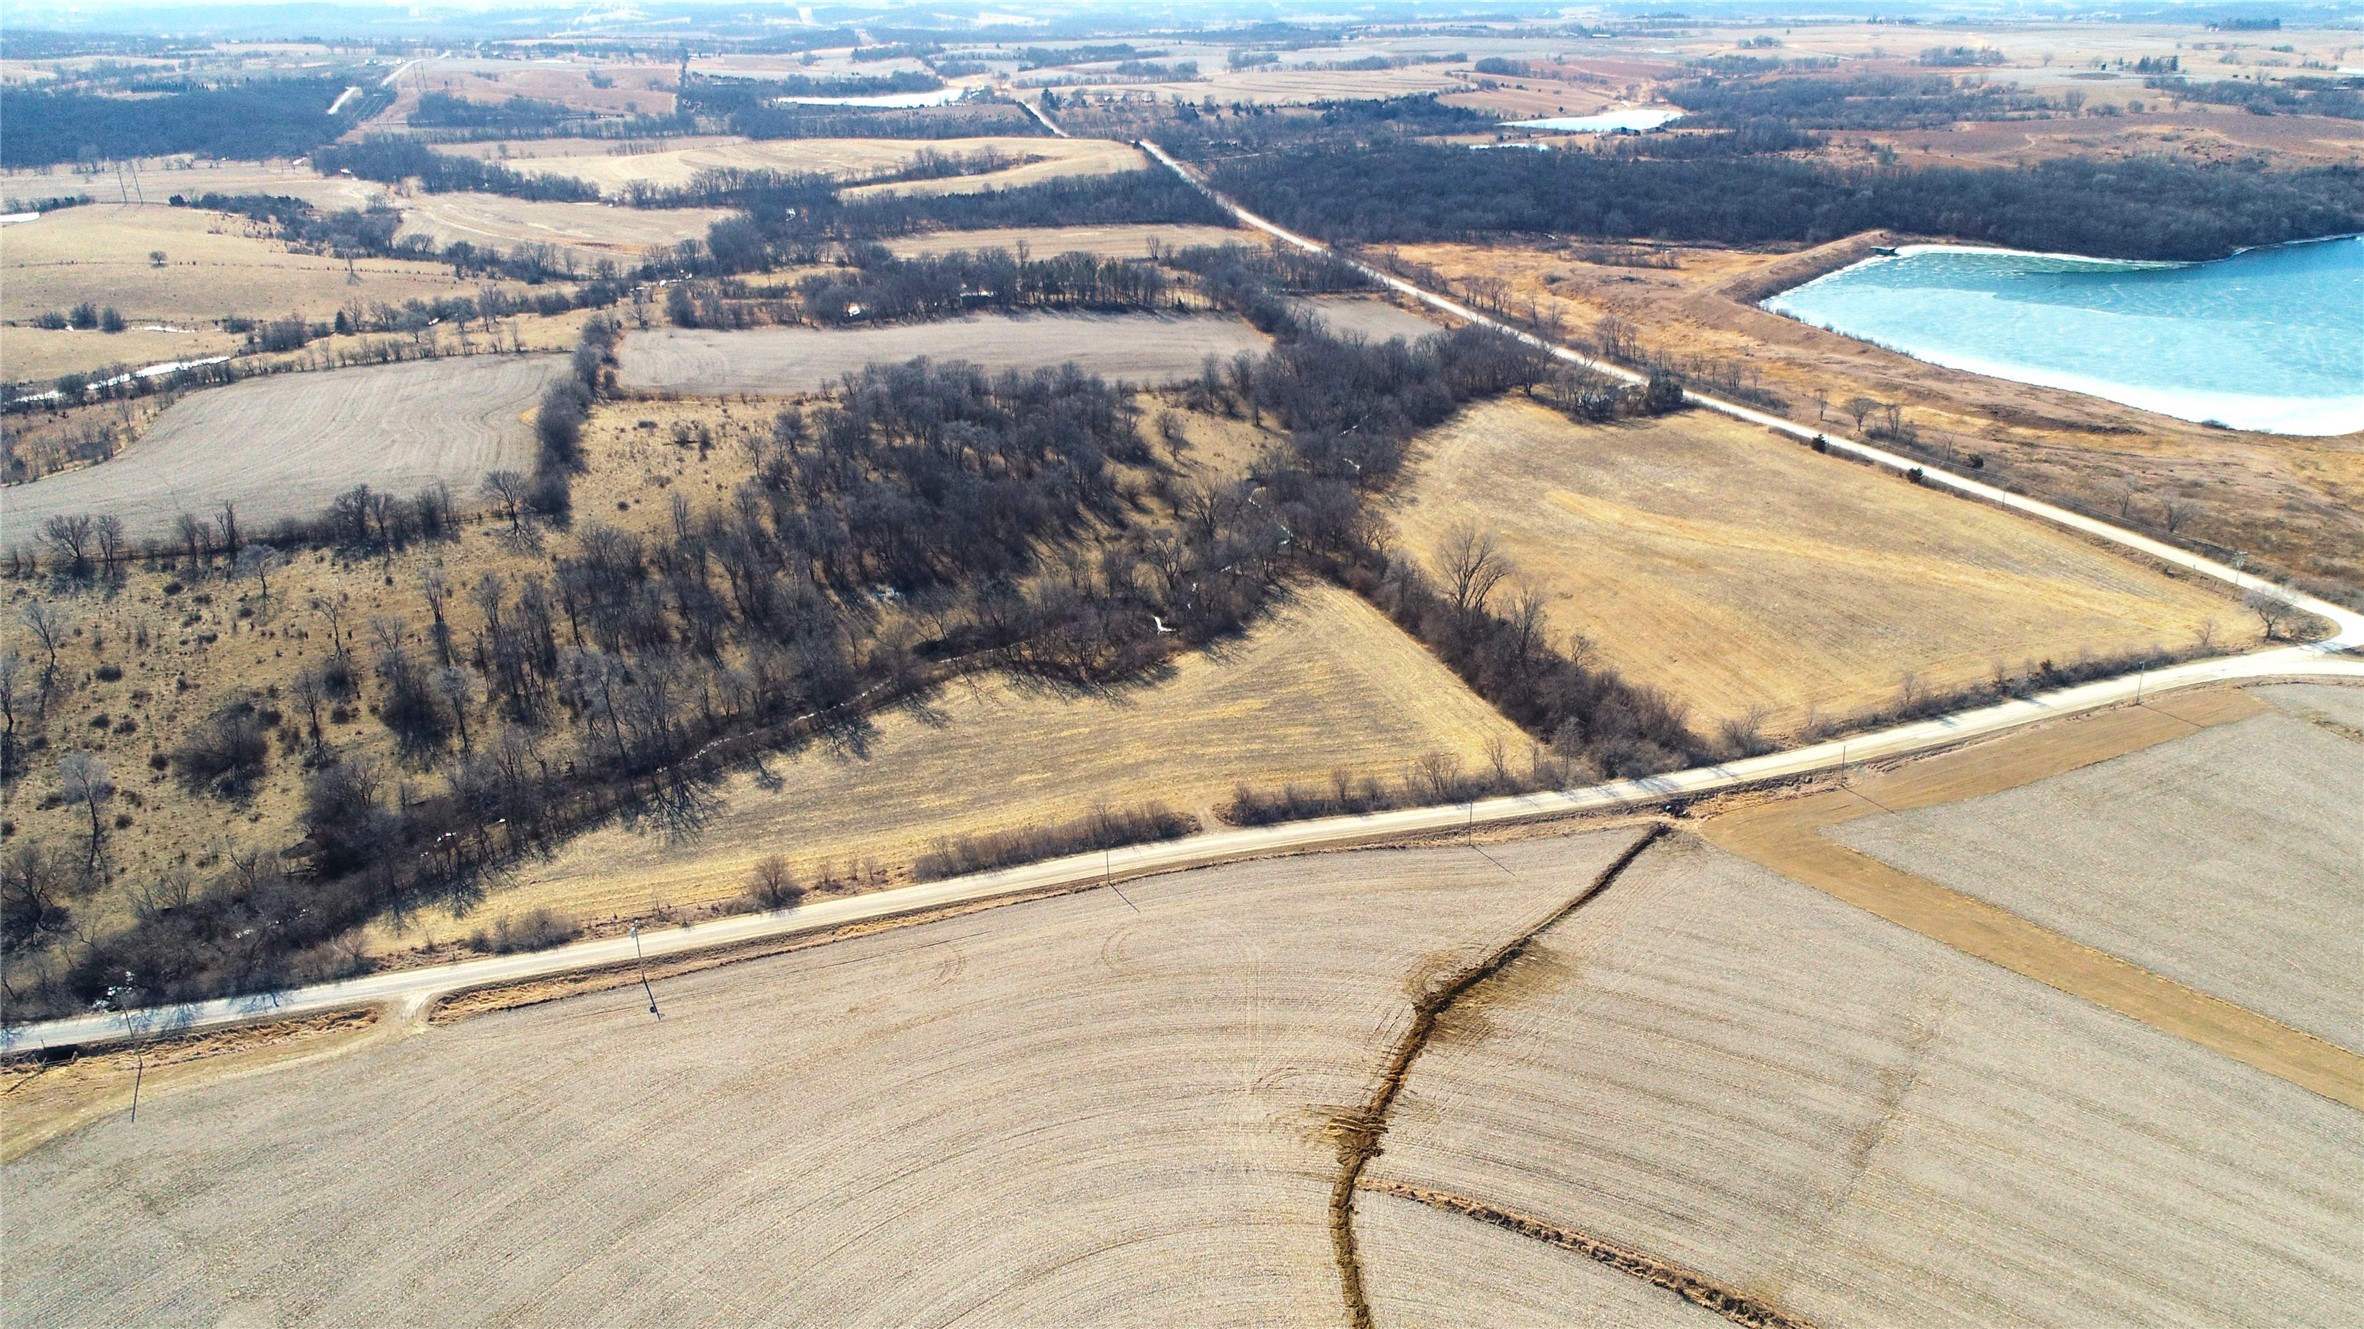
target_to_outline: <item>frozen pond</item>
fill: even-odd
[[[2174,417],[2266,432],[2330,436],[2364,430],[2364,236],[2260,248],[2207,264],[2165,264],[1930,246],[1866,260],[1766,300],[1765,308],[1933,363],[2005,379],[2078,391]]]
[[[1558,117],[1512,122],[1508,127],[1567,133],[1607,133],[1656,129],[1680,117],[1681,110],[1669,108],[1633,108],[1609,111],[1584,116]]]

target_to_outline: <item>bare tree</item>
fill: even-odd
[[[241,535],[233,503],[225,500],[215,518],[220,547],[228,558],[236,560],[242,549]]]
[[[1841,409],[1852,419],[1858,432],[1862,430],[1864,422],[1872,413],[1880,408],[1880,403],[1867,396],[1857,395],[1851,397],[1841,405]]]
[[[268,574],[285,562],[284,557],[272,546],[260,544],[248,544],[236,556],[236,566],[239,573],[255,578],[261,595],[267,599],[269,595]]]
[[[479,486],[479,495],[495,505],[509,521],[513,532],[521,530],[521,516],[531,492],[531,486],[528,478],[515,470],[498,469],[486,472]]]
[[[103,808],[115,795],[116,789],[107,766],[90,752],[77,750],[67,754],[58,762],[59,796],[64,803],[79,806],[88,814],[89,826],[87,868],[95,870],[104,834]]]
[[[97,554],[105,574],[111,578],[125,555],[125,529],[120,518],[112,514],[103,514],[94,519],[93,536]]]
[[[206,522],[190,513],[183,512],[176,518],[175,527],[192,567],[196,567],[211,555],[211,531]]]
[[[1512,566],[1499,549],[1493,537],[1472,523],[1463,523],[1449,533],[1439,553],[1442,576],[1447,584],[1449,597],[1460,615],[1470,617],[1483,611],[1487,601],[1498,586],[1512,572]]]
[[[765,910],[781,909],[796,904],[805,893],[783,856],[774,853],[758,861],[750,872],[747,883],[747,896]]]
[[[341,592],[333,595],[314,595],[309,606],[325,620],[331,633],[331,654],[341,662],[348,658],[350,644],[345,631],[344,621],[349,609],[349,598]]]
[[[63,611],[37,598],[20,611],[19,620],[46,652],[46,662],[41,689],[45,705],[54,686],[58,667],[57,656],[59,648],[69,633],[69,626]]]
[[[2258,616],[2268,640],[2279,639],[2288,624],[2299,615],[2299,611],[2280,587],[2264,586],[2252,590],[2244,597],[2243,606]]]
[[[329,699],[329,688],[323,671],[317,666],[299,671],[293,683],[293,694],[297,704],[304,709],[310,740],[316,757],[321,753],[324,741],[322,712]]]
[[[2171,497],[2161,502],[2161,520],[2166,530],[2172,534],[2187,522],[2196,509],[2196,505],[2191,500],[2180,497]]]
[[[58,514],[47,519],[42,526],[41,538],[67,560],[66,571],[76,578],[87,577],[92,569],[90,551],[93,541],[93,518],[87,515]]]
[[[15,776],[16,762],[18,712],[26,698],[28,683],[24,662],[18,655],[12,654],[0,655],[0,726],[0,770],[0,785]]]
[[[438,652],[440,665],[448,669],[453,663],[451,632],[446,618],[445,607],[450,595],[450,587],[441,566],[430,565],[420,569],[419,580],[422,596],[427,602],[431,615],[431,630]]]

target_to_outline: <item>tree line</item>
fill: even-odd
[[[119,159],[189,153],[218,158],[300,157],[369,118],[391,101],[391,92],[370,88],[332,116],[328,110],[348,86],[341,77],[323,76],[265,79],[216,87],[183,86],[138,97],[112,96],[80,91],[45,92],[12,88],[0,89],[0,120],[8,129],[0,138],[0,166],[14,169],[91,159]]]
[[[1211,163],[1214,183],[1282,224],[1350,243],[1464,240],[1505,232],[1746,245],[1773,242],[1819,243],[1871,228],[1950,237],[2015,248],[2124,258],[2209,260],[2246,247],[2364,230],[2364,171],[2345,166],[2283,171],[2149,161],[2052,161],[2011,169],[1844,169],[1781,158],[1679,161],[1614,158],[1585,153],[1474,152],[1451,146],[1403,143],[1341,151],[1301,147]]]

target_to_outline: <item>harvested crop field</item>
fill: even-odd
[[[1729,1321],[1670,1292],[1584,1257],[1470,1217],[1392,1195],[1368,1191],[1358,1196],[1355,1229],[1374,1322],[1386,1326],[1421,1326],[1425,1329],[1506,1329],[1578,1323],[1586,1329],[1723,1329]]]
[[[563,357],[488,355],[259,378],[193,393],[162,413],[140,441],[110,461],[0,490],[11,538],[22,538],[52,514],[115,514],[133,537],[163,533],[182,512],[209,512],[226,500],[236,502],[243,523],[317,514],[335,494],[361,483],[407,495],[439,480],[466,495],[488,469],[525,466],[533,445],[526,417],[547,385],[568,371]]]
[[[1703,411],[1606,426],[1580,426],[1535,403],[1504,401],[1472,409],[1423,440],[1393,519],[1406,548],[1428,561],[1457,524],[1474,520],[1493,533],[1522,573],[1549,586],[1552,627],[1584,635],[1607,664],[1690,703],[1695,719],[1726,720],[1763,706],[1770,732],[1796,731],[1815,712],[1829,718],[1896,700],[1908,675],[1918,689],[1939,690],[1987,681],[1995,671],[2153,646],[2187,647],[2206,629],[2218,650],[2237,649],[2253,638],[2248,614],[2230,600],[2033,522],[1931,491]]]
[[[2267,713],[1989,796],[1854,820],[1830,832],[1839,842],[1906,871],[2003,908],[2046,928],[2350,1049],[2364,1049],[2364,937],[2355,926],[2359,864],[2364,866],[2364,825],[2354,792],[2364,787],[2364,744],[2281,714]]]
[[[231,354],[244,347],[245,337],[208,327],[167,330],[161,325],[130,328],[114,335],[91,329],[45,329],[20,325],[0,327],[0,377],[12,382],[42,385],[64,374],[77,373],[101,376],[119,366],[124,369]]]
[[[765,760],[763,771],[735,775],[720,792],[720,807],[691,838],[616,827],[583,835],[546,864],[528,864],[463,922],[438,909],[377,931],[381,947],[406,947],[429,935],[445,940],[500,915],[547,907],[591,920],[734,899],[759,859],[783,854],[807,882],[829,866],[846,875],[867,858],[897,877],[942,837],[1011,831],[1068,821],[1101,804],[1120,811],[1152,801],[1202,816],[1243,782],[1268,789],[1293,781],[1327,788],[1336,770],[1393,781],[1418,759],[1435,753],[1469,773],[1486,766],[1490,742],[1524,764],[1528,740],[1424,651],[1351,593],[1316,584],[1241,643],[1181,657],[1161,682],[1098,694],[1055,692],[1002,681],[952,685],[923,710],[890,712],[865,736]]]
[[[1358,337],[1371,342],[1382,342],[1397,338],[1413,341],[1445,331],[1447,327],[1383,299],[1333,296],[1311,298],[1300,302],[1300,306],[1320,319],[1336,337]]]
[[[816,390],[872,362],[900,362],[921,356],[940,361],[962,360],[993,370],[1050,367],[1072,362],[1087,373],[1140,382],[1159,382],[1196,372],[1207,354],[1223,357],[1266,350],[1266,341],[1244,322],[1226,316],[1047,314],[975,315],[937,322],[844,329],[777,327],[739,331],[668,328],[632,333],[623,342],[619,378],[626,387],[698,394],[793,394]]]
[[[1041,228],[1000,228],[940,232],[890,239],[883,242],[898,258],[999,249],[1015,253],[1022,246],[1037,258],[1076,252],[1116,258],[1146,258],[1154,245],[1172,251],[1195,247],[1258,243],[1250,232],[1220,226],[1140,224]]]
[[[454,192],[422,195],[403,203],[403,222],[397,238],[420,235],[443,247],[459,241],[506,252],[524,244],[546,244],[569,251],[585,269],[604,256],[624,266],[649,251],[704,236],[709,226],[732,213],[713,208],[639,209],[592,203],[538,202],[487,194]]]
[[[1635,838],[1625,829],[1491,849],[1508,871],[1466,848],[1319,856],[1182,873],[905,928],[661,983],[656,1021],[636,988],[483,1017],[270,1076],[188,1089],[46,1144],[0,1170],[11,1318],[34,1323],[219,1322],[241,1316],[292,1324],[833,1323],[1311,1323],[1341,1313],[1326,1209],[1337,1155],[1324,1127],[1339,1107],[1366,1094],[1375,1051],[1408,1022],[1407,977],[1460,967],[1545,915]]]
[[[724,169],[862,177],[896,170],[924,152],[963,157],[989,150],[1013,159],[1042,158],[1007,171],[897,186],[907,190],[921,183],[935,190],[961,190],[1032,183],[1066,174],[1096,174],[1140,168],[1144,160],[1129,145],[1108,140],[999,136],[934,140],[860,139],[796,139],[750,140],[728,137],[612,143],[598,140],[548,140],[454,145],[441,150],[489,159],[525,174],[571,176],[613,194],[636,182],[666,189],[688,185],[702,171]]]
[[[286,317],[291,312],[322,321],[355,301],[365,306],[477,294],[485,282],[457,279],[441,264],[372,258],[354,260],[296,253],[245,218],[187,208],[93,205],[50,212],[36,221],[0,227],[0,315],[16,323],[84,301],[118,308],[135,326],[158,321],[183,326],[235,314],[261,319]],[[113,362],[101,344],[98,364]],[[153,251],[166,255],[161,267],[150,256]]]
[[[1545,932],[1530,952],[1449,1012],[1408,1077],[1367,1180],[1465,1195],[1692,1271],[1725,1288],[1816,1324],[2338,1323],[2364,1290],[2353,1234],[2364,1218],[2364,1145],[2352,1110],[2190,1044],[1973,959],[1685,838],[1649,850],[1602,898]]]

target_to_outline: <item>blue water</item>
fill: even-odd
[[[2147,264],[1983,250],[1923,247],[1864,261],[1764,301],[1768,309],[1937,364],[2006,379],[2079,391],[2174,417],[2267,432],[2326,436],[2364,430],[2364,236],[2265,248],[2203,264]]]

